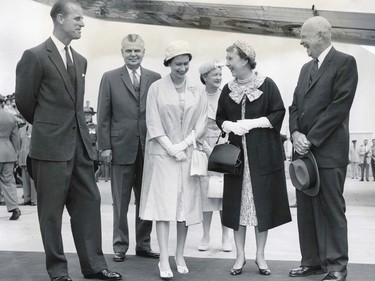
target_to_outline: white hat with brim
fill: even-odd
[[[187,54],[191,55],[191,52],[189,43],[185,41],[181,40],[177,41],[174,41],[169,44],[166,49],[165,54],[165,59],[164,61],[166,62],[177,56],[185,54]]]

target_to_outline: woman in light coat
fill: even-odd
[[[184,274],[189,273],[183,256],[187,233],[189,225],[201,223],[202,216],[199,177],[190,176],[191,157],[193,149],[193,142],[197,141],[198,145],[202,144],[207,121],[207,100],[202,87],[194,84],[186,77],[192,57],[188,43],[184,41],[174,41],[167,47],[164,65],[171,68],[171,73],[165,77],[153,83],[149,89],[146,108],[146,118],[147,132],[145,152],[145,159],[140,208],[140,219],[156,221],[156,229],[160,253],[159,269],[161,278],[172,278],[173,274],[169,262],[168,246],[170,221],[177,221],[177,243],[175,255],[175,260],[178,272]]]

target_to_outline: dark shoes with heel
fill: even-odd
[[[265,269],[260,268],[258,264],[257,260],[255,260],[255,264],[257,265],[258,269],[260,275],[264,275],[267,276],[271,275],[271,270],[269,268]]]
[[[230,275],[236,276],[234,275],[240,275],[242,272],[242,270],[244,266],[246,263],[246,258],[243,263],[241,268],[235,269],[237,268],[232,268],[230,271]]]
[[[243,268],[246,263],[246,258],[243,263],[241,268],[232,268],[230,271],[230,275],[234,276],[236,275],[240,275],[242,272]],[[264,275],[267,276],[271,275],[271,270],[269,268],[265,269],[260,268],[257,261],[255,259],[255,264],[257,265],[258,269],[260,275]]]

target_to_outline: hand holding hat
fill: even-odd
[[[320,183],[319,171],[317,163],[314,156],[310,150],[304,155],[299,155],[297,159],[292,162],[289,167],[290,176],[293,186],[298,190],[303,192],[307,195],[311,196],[315,196],[319,193]]]

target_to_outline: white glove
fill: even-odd
[[[267,117],[260,117],[260,118],[237,120],[238,123],[249,131],[255,128],[272,128],[272,126]]]
[[[182,151],[178,153],[174,156],[175,158],[178,162],[186,160],[187,157],[186,156],[185,152]]]
[[[193,145],[193,143],[195,140],[195,134],[192,130],[191,132],[184,140],[187,144],[188,146]]]
[[[185,142],[187,141],[182,141],[182,142],[175,144],[170,147],[168,151],[168,154],[174,157],[179,153],[184,151],[188,146],[189,145]]]
[[[169,152],[169,151],[172,146],[172,144],[170,140],[167,136],[163,135],[164,136],[157,137],[157,140],[160,144],[168,153],[168,154],[173,157],[173,155],[170,155]]]
[[[225,132],[228,133],[232,132],[236,135],[242,136],[243,135],[247,133],[248,131],[244,126],[239,124],[240,123],[228,121],[224,121],[222,127]]]

